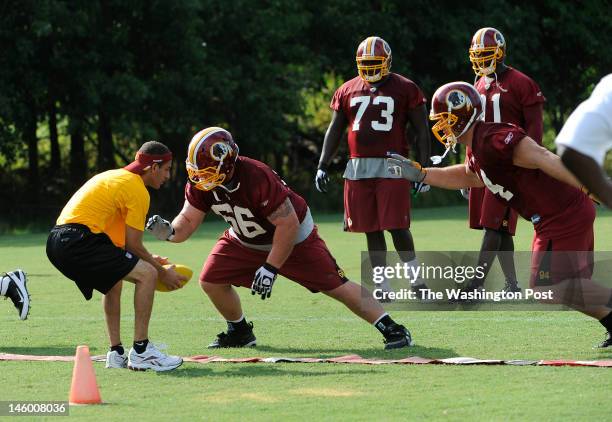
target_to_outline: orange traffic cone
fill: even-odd
[[[69,400],[70,404],[100,404],[102,403],[91,358],[90,359],[89,348],[85,344],[77,347],[71,385]]]

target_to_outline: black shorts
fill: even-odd
[[[103,233],[96,234],[92,233],[87,226],[79,224],[56,225],[51,231],[47,241],[46,252],[51,263],[63,274],[75,282],[87,300],[91,300],[93,289],[105,294],[118,282],[130,273],[137,263],[139,258],[127,251],[114,245],[108,236]]]

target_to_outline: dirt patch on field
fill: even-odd
[[[364,395],[364,393],[357,391],[352,391],[343,389],[321,388],[304,388],[302,389],[289,390],[289,393],[292,394],[304,396],[327,397],[352,397]]]

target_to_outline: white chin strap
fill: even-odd
[[[227,192],[232,193],[238,190],[240,186],[240,182],[238,182],[236,186],[232,189],[230,189],[224,185],[223,184],[219,185],[217,186],[221,188],[222,188],[227,191]]]

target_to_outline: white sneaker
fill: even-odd
[[[5,273],[4,277],[0,275],[0,295],[10,298],[14,305],[17,309],[21,320],[27,319],[30,308],[30,297],[26,285],[27,281],[27,277],[24,271],[17,269],[16,271]]]
[[[105,368],[127,368],[128,358],[125,353],[120,355],[117,351],[108,351],[106,357],[106,363]]]
[[[183,359],[178,356],[167,355],[163,353],[151,342],[149,342],[146,349],[142,354],[138,354],[133,347],[130,349],[128,357],[128,368],[134,370],[139,370],[143,371],[148,369],[152,369],[155,371],[167,371],[172,370],[178,367],[183,363]],[[160,348],[164,348],[161,345]]]

